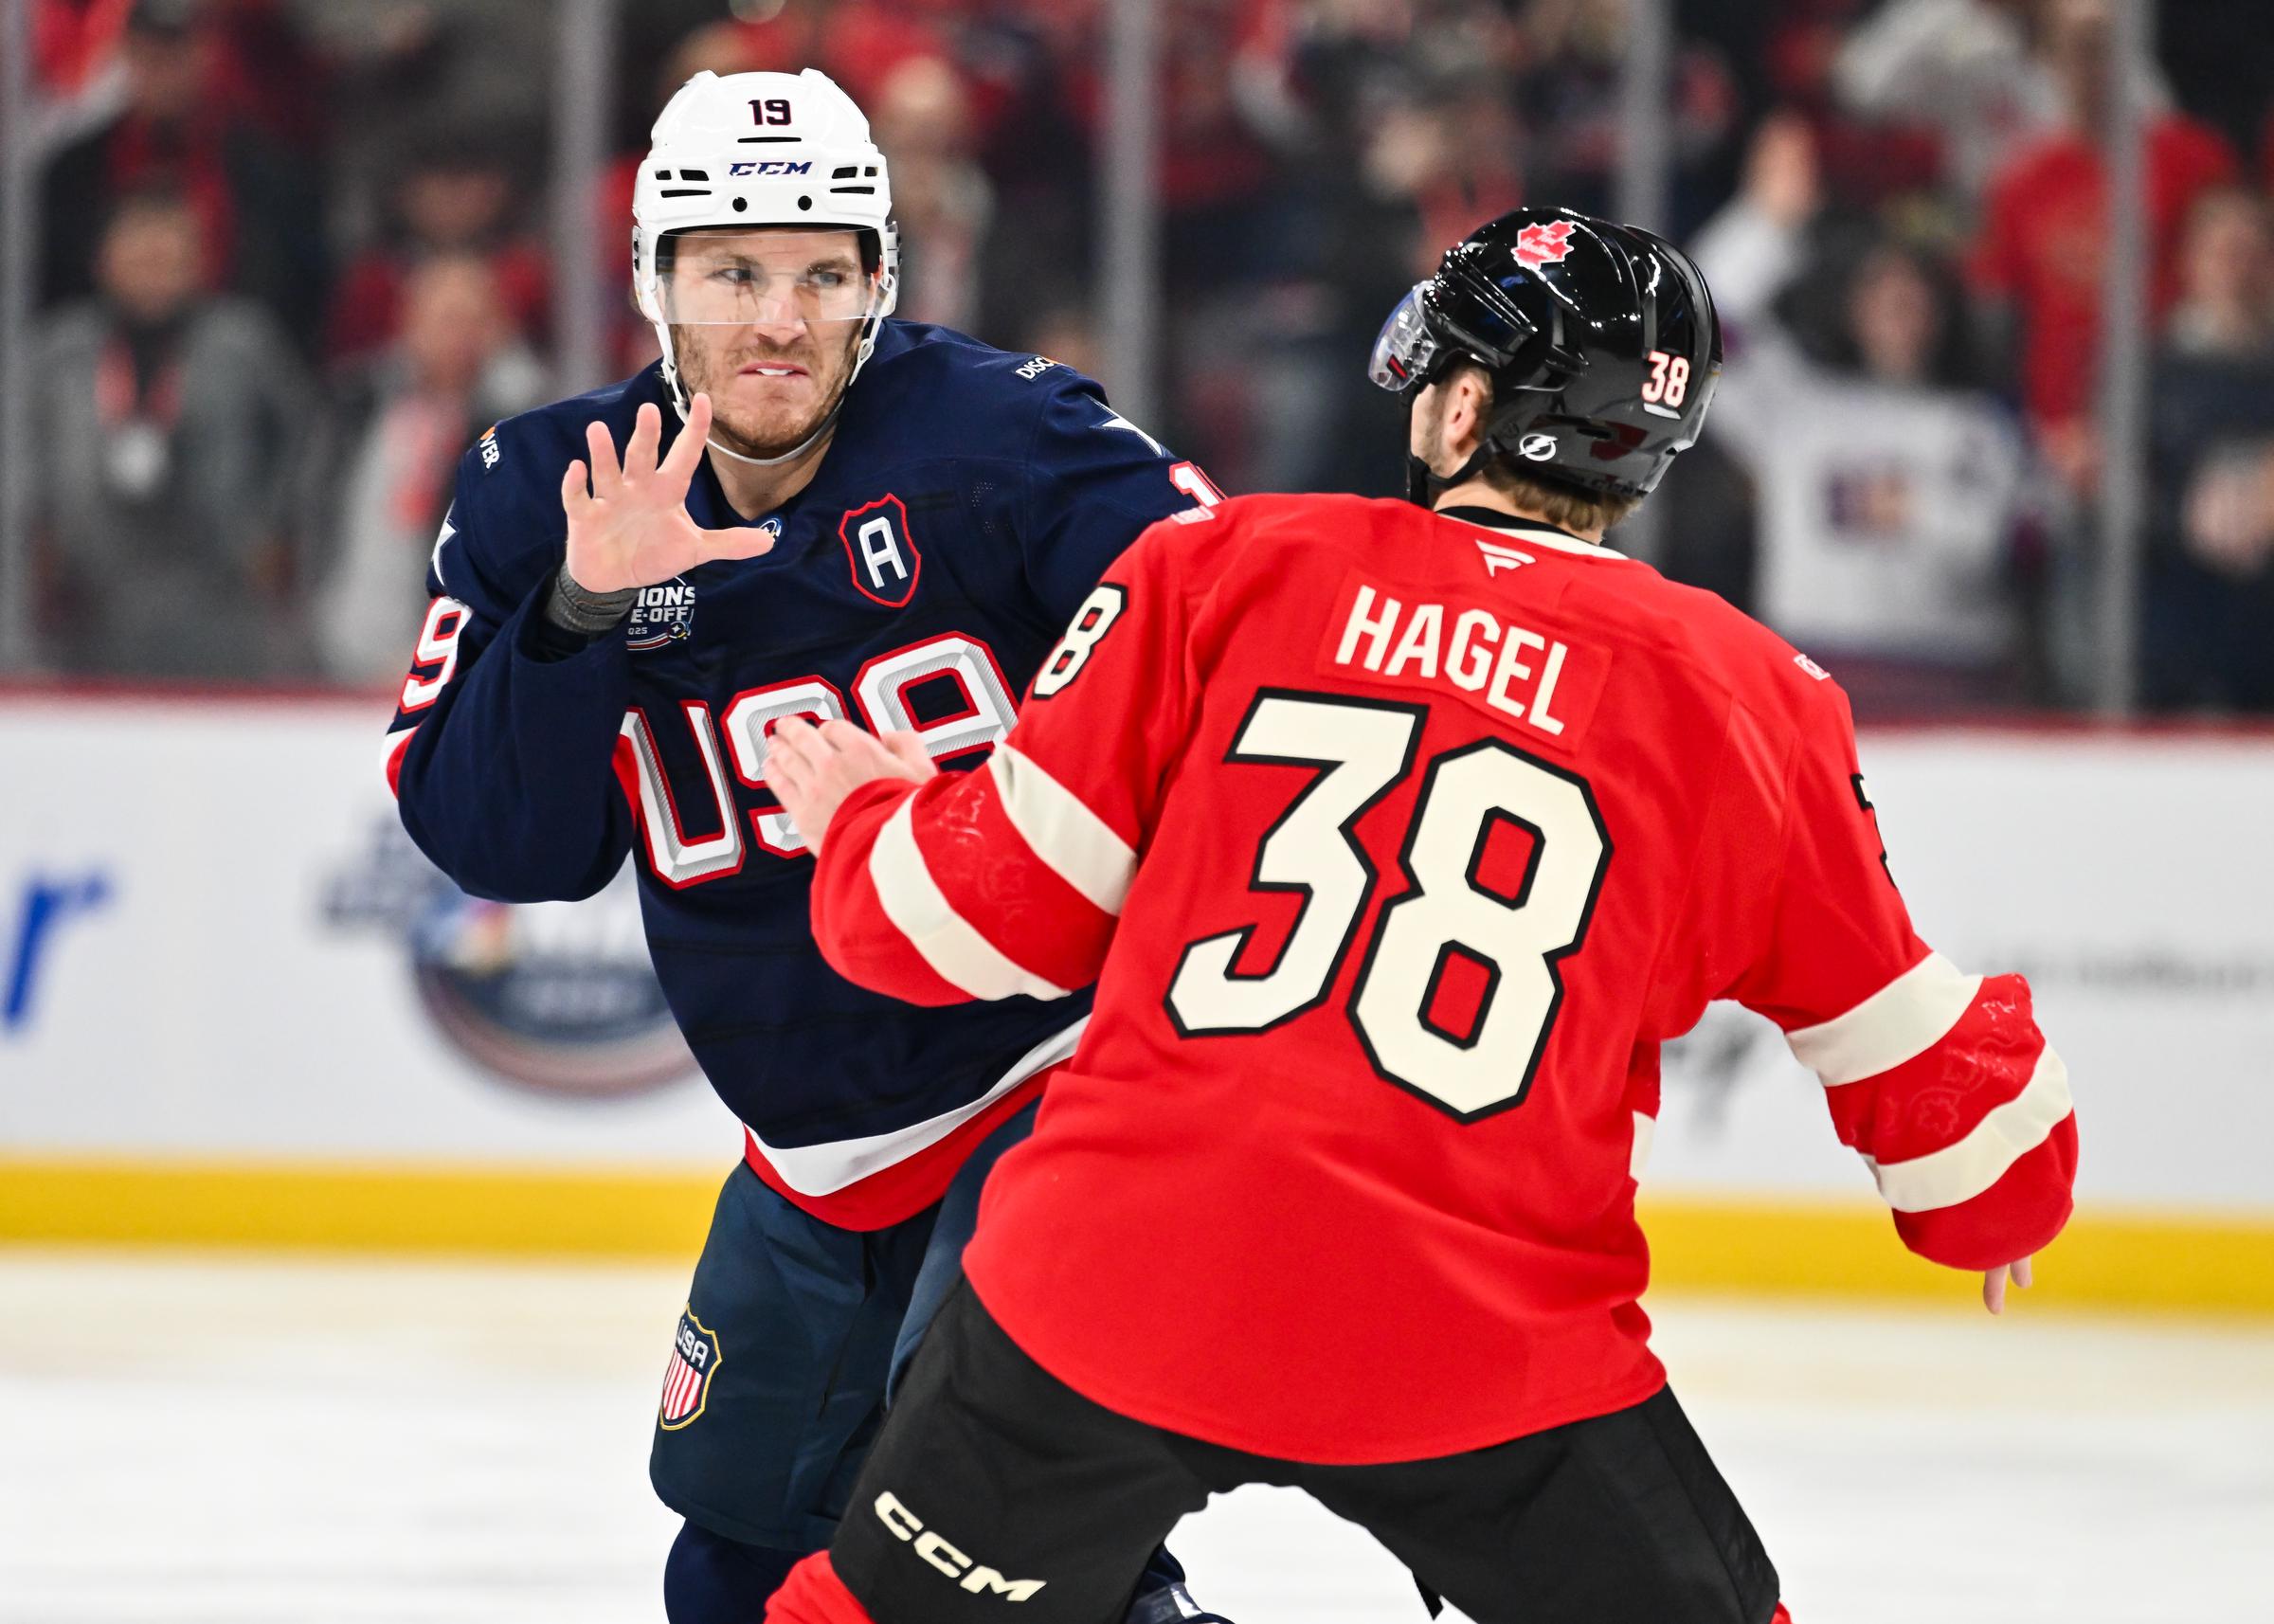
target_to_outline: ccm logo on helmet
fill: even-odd
[[[786,175],[807,175],[813,168],[811,161],[742,161],[731,164],[729,171],[730,177]]]
[[[923,1524],[890,1490],[880,1493],[873,1505],[877,1517],[897,1539],[913,1543],[916,1556],[948,1577],[957,1580],[961,1589],[972,1594],[993,1593],[1015,1602],[1029,1599],[1047,1584],[1043,1579],[1008,1580],[993,1567],[976,1563],[934,1531],[926,1530]]]

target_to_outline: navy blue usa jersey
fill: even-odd
[[[559,480],[596,418],[623,444],[641,403],[662,406],[666,450],[680,427],[659,370],[500,423],[467,452],[429,573],[430,604],[389,738],[389,770],[406,829],[428,857],[468,893],[508,902],[584,898],[634,857],[651,954],[668,1003],[713,1086],[749,1129],[752,1167],[809,1211],[862,1228],[898,1220],[937,1198],[965,1145],[1032,1074],[1070,1054],[1089,994],[919,1010],[854,986],[826,966],[811,942],[807,907],[812,860],[762,779],[770,725],[790,714],[846,717],[873,730],[916,729],[943,767],[975,766],[1013,724],[1017,697],[1104,570],[1149,522],[1216,496],[1202,475],[1115,413],[1095,383],[1042,357],[1006,354],[945,329],[888,321],[810,485],[775,512],[746,521],[728,505],[706,458],[686,500],[697,525],[762,524],[779,534],[765,556],[707,564],[643,592],[624,626],[570,654],[545,630],[542,610],[566,551]]]

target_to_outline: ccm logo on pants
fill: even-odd
[[[896,1538],[913,1543],[915,1552],[923,1561],[945,1575],[959,1581],[962,1589],[974,1595],[991,1592],[1017,1602],[1028,1599],[1045,1586],[1045,1579],[1009,1580],[990,1566],[978,1564],[934,1531],[926,1530],[923,1524],[889,1490],[879,1494],[873,1506],[878,1518]]]

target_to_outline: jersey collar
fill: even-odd
[[[1477,506],[1462,505],[1436,511],[1439,516],[1522,538],[1527,542],[1580,556],[1626,559],[1625,554],[1601,544],[1589,542],[1567,531],[1540,521],[1520,519],[1502,511]]]

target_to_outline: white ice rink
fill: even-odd
[[[683,1287],[682,1271],[206,1260],[0,1250],[0,1620],[8,1624],[623,1624],[661,1619],[657,1576],[674,1525],[644,1486],[649,1421]],[[1851,1312],[1669,1298],[1652,1304],[1677,1390],[1769,1543],[1799,1624],[2237,1624],[2274,1621],[2274,1326],[2092,1319],[2021,1303],[2002,1323],[1987,1319],[1957,1277],[1945,1311]],[[1399,1570],[1366,1539],[1290,1494],[1253,1490],[1220,1501],[1176,1537],[1202,1599],[1246,1624],[1422,1619]]]

